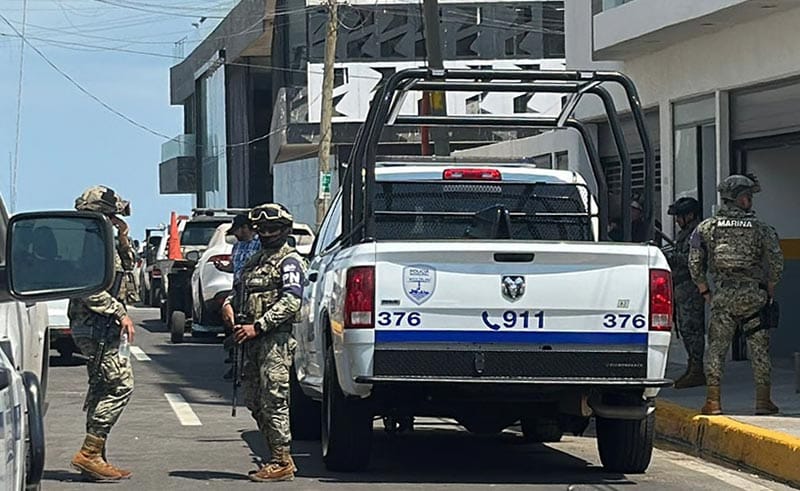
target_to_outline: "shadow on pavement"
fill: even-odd
[[[478,436],[455,428],[423,428],[408,434],[391,436],[377,429],[373,435],[373,447],[371,464],[365,471],[353,473],[336,473],[326,470],[321,458],[320,441],[293,441],[292,454],[298,469],[297,477],[316,480],[322,483],[378,483],[438,484],[561,484],[565,486],[580,485],[604,486],[635,485],[634,481],[621,474],[607,472],[602,468],[553,446],[525,443],[521,437],[506,433],[494,436]],[[259,431],[244,431],[241,438],[249,445],[255,466],[260,458],[266,459],[269,453]]]
[[[163,323],[157,318],[155,319],[147,319],[142,321],[137,324],[151,333],[170,333],[165,323]]]
[[[81,355],[74,354],[73,356],[66,358],[62,356],[50,356],[49,361],[49,367],[72,367],[86,365],[87,359]]]
[[[248,477],[244,475],[230,472],[206,471],[169,471],[169,477],[176,477],[201,481],[212,481],[216,480],[233,481],[243,481],[241,480],[249,481]]]
[[[62,470],[45,470],[43,474],[42,481],[56,481],[70,483],[69,482],[95,484],[101,484],[91,480],[76,471]]]

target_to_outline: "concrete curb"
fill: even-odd
[[[704,416],[694,410],[663,400],[658,400],[656,410],[656,434],[658,438],[690,447],[697,455],[715,457],[757,472],[765,474],[795,486],[800,486],[800,438],[776,431],[761,428],[740,422],[724,416]]]

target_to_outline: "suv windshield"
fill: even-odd
[[[211,220],[195,221],[191,221],[186,224],[181,236],[181,246],[204,246],[208,245],[218,226],[222,224],[231,221],[226,219],[217,221]]]

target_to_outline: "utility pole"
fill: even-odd
[[[443,70],[443,49],[441,39],[441,27],[438,0],[423,0],[424,14],[424,25],[428,66],[434,70]],[[448,130],[443,127],[434,127],[431,132],[434,139],[434,151],[437,156],[449,156],[449,139]],[[447,116],[445,92],[436,91],[422,95],[429,98],[429,104],[432,115],[437,116]]]
[[[321,224],[330,205],[331,197],[331,169],[330,162],[332,130],[334,72],[338,27],[339,23],[337,0],[327,0],[329,16],[326,37],[324,62],[320,128],[320,143],[318,156],[319,164],[319,184],[317,202],[317,231]]]

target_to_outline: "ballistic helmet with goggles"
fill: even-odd
[[[113,215],[118,214],[124,216],[129,216],[131,212],[130,202],[122,199],[114,190],[105,186],[93,186],[84,191],[75,201],[75,209],[81,211],[92,211],[102,213],[106,215]]]
[[[741,195],[745,193],[753,194],[758,192],[761,190],[758,181],[751,175],[731,175],[723,180],[718,186],[717,190],[724,201],[734,201]]]
[[[260,228],[269,228],[290,227],[293,223],[293,218],[290,212],[283,205],[275,203],[267,203],[255,207],[249,212],[248,217],[253,224]]]
[[[681,197],[668,207],[668,214],[674,216],[685,216],[693,213],[696,217],[700,217],[701,208],[700,204],[694,197]]]

